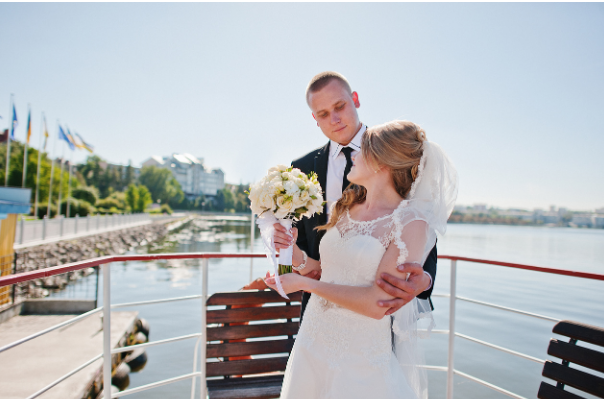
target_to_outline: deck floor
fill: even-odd
[[[2,399],[22,399],[27,397],[101,353],[103,337],[100,314],[95,314],[76,323],[51,332],[8,350],[0,354],[0,390]],[[74,317],[73,315],[52,315],[36,316],[16,316],[0,325],[0,347]],[[95,372],[102,364],[102,358],[92,364],[43,394],[38,398],[49,399],[72,399],[79,398],[87,384],[92,378]],[[111,312],[111,342],[113,348],[127,330],[134,322],[138,312]]]

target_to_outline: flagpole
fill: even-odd
[[[27,156],[28,154],[29,136],[31,128],[31,107],[29,103],[28,105],[28,130],[26,133],[26,140],[24,154],[23,174],[22,179],[22,188],[25,188],[26,179],[27,167]]]
[[[65,146],[63,146],[63,148],[61,160],[60,177],[59,188],[58,207],[57,214],[61,216],[61,207],[62,191],[63,173],[62,175],[64,164],[64,160]]]
[[[70,217],[70,205],[71,185],[72,170],[73,160],[73,153],[74,151],[72,150],[70,158],[69,170],[68,189],[67,205],[66,210],[66,217]]]
[[[10,160],[10,138],[13,133],[14,127],[13,113],[14,103],[13,94],[11,93],[10,109],[9,112],[10,128],[8,132],[7,139],[6,163],[5,182],[5,188],[8,184],[8,179]]]
[[[53,158],[55,151],[56,147],[56,143],[58,135],[59,127],[59,122],[57,119],[57,134],[55,137],[53,145],[53,149],[51,159],[51,172],[49,188],[49,192],[47,210],[47,219],[51,219],[51,204],[52,192],[52,188],[54,169],[54,158]]]
[[[39,191],[40,169],[42,149],[42,137],[44,133],[45,116],[42,111],[42,116],[41,120],[43,121],[40,125],[40,133],[39,146],[38,157],[36,177],[35,203],[34,206],[34,216],[37,220],[38,216],[38,209]]]

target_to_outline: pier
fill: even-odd
[[[103,338],[102,321],[98,313],[71,325],[55,330],[0,354],[0,391],[3,399],[21,399],[26,398],[55,381],[78,366],[98,356],[97,360],[38,397],[46,399],[76,399],[85,398],[90,382],[94,380],[103,363],[101,355],[103,348]],[[73,318],[73,315],[18,315],[0,325],[0,347],[29,336]],[[111,347],[115,348],[134,327],[138,312],[111,312]]]

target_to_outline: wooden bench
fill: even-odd
[[[283,374],[294,343],[294,335],[298,333],[299,322],[292,320],[300,316],[300,304],[291,302],[301,302],[301,292],[289,295],[291,300],[287,301],[271,290],[253,290],[213,294],[207,301],[207,307],[222,306],[221,310],[208,308],[207,315],[207,357],[206,370],[209,399],[245,398],[276,398],[280,396]],[[265,306],[272,303],[277,306]],[[261,321],[262,323],[247,324]]]
[[[569,342],[552,339],[548,348],[548,354],[563,360],[561,364],[546,360],[543,370],[542,375],[558,382],[556,387],[542,381],[538,393],[538,399],[585,399],[581,396],[564,390],[565,385],[600,398],[604,398],[604,378],[573,368],[569,367],[570,362],[588,369],[604,373],[604,353],[581,346],[575,345],[580,341],[604,347],[604,329],[570,321],[561,321],[554,326],[553,332],[570,338]]]

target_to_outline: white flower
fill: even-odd
[[[294,210],[293,201],[291,200],[287,200],[282,196],[278,198],[277,199],[277,206],[280,208],[275,212],[275,216],[279,219],[284,219],[288,214],[293,212]]]
[[[273,211],[275,208],[275,203],[273,199],[273,195],[271,192],[267,191],[263,191],[259,198],[260,206],[261,206],[266,209],[269,210]]]
[[[303,179],[299,177],[295,177],[294,180],[295,184],[301,189],[304,189],[305,187],[305,183],[304,179]]]
[[[274,172],[283,172],[287,170],[288,168],[287,166],[283,165],[276,165],[278,166],[272,167],[268,170],[269,173]]]
[[[274,195],[280,195],[284,188],[283,182],[280,180],[275,182],[272,184],[272,191]]]
[[[284,187],[288,195],[293,195],[299,192],[300,191],[298,185],[297,186],[294,180],[288,180],[283,183],[283,187]]]
[[[305,190],[300,192],[300,199],[305,205],[311,200],[310,196],[309,191]]]
[[[305,207],[307,201],[303,200],[301,195],[299,194],[301,193],[296,193],[293,198],[294,209]]]

